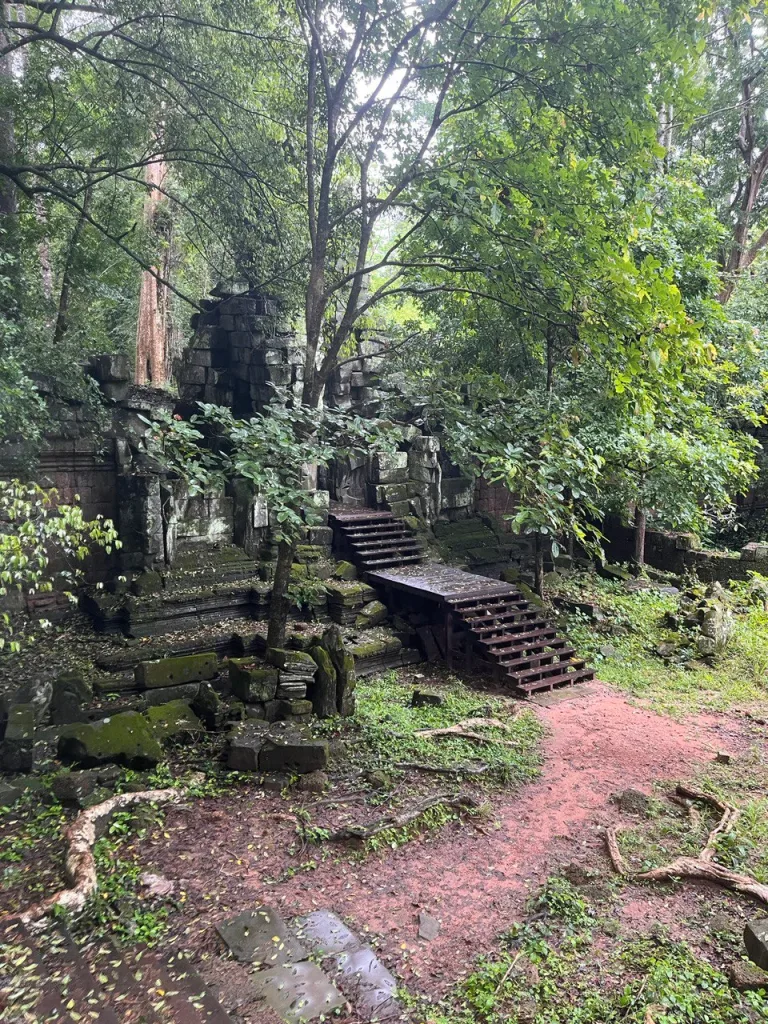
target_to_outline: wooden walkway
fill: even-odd
[[[470,670],[478,659],[490,667],[497,681],[510,684],[522,696],[593,679],[595,675],[565,639],[558,637],[554,626],[511,584],[483,577],[437,562],[424,562],[424,554],[407,526],[390,513],[363,509],[331,512],[331,520],[348,552],[370,584],[383,591],[386,606],[415,625],[428,657],[442,655],[451,669],[458,658]]]

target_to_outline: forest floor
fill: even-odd
[[[652,591],[629,595],[613,584],[587,580],[578,591],[599,598],[608,613],[605,629],[632,624],[613,638],[613,652],[600,661],[600,680],[523,703],[511,700],[480,679],[458,680],[439,668],[421,666],[360,684],[356,722],[323,727],[333,749],[329,789],[322,793],[264,789],[248,777],[221,774],[214,743],[207,753],[206,779],[180,807],[118,818],[96,848],[103,889],[80,928],[107,931],[119,938],[193,950],[203,975],[227,987],[215,924],[263,902],[288,917],[322,908],[335,912],[377,949],[402,986],[402,1000],[412,1021],[440,1024],[510,1021],[531,1024],[650,1024],[736,1024],[768,1020],[768,995],[730,987],[724,972],[743,961],[743,922],[766,912],[756,904],[705,882],[639,883],[616,876],[606,852],[605,828],[618,827],[623,853],[633,868],[654,866],[700,849],[717,816],[703,808],[695,821],[667,797],[680,782],[717,794],[743,808],[737,827],[717,845],[717,861],[768,882],[768,699],[763,664],[768,616],[757,609],[740,616],[733,648],[713,666],[668,665],[652,654],[663,615],[675,602]],[[22,906],[56,883],[61,867],[61,808],[29,802],[7,815],[0,831],[0,862],[5,870],[4,909]],[[470,814],[434,807],[415,822],[391,827],[366,842],[337,841],[332,833],[349,825],[370,825],[389,813],[400,814],[441,792],[470,794],[480,806]],[[413,733],[483,716],[502,720],[489,745],[458,738],[416,738]],[[153,785],[186,779],[200,764],[200,749],[187,749],[145,781]],[[600,651],[603,628],[576,620],[567,624],[582,646]],[[443,695],[441,707],[411,708],[414,687]],[[419,915],[424,911],[441,923],[435,939],[419,939]],[[275,1019],[251,1007],[235,1019],[259,1023]],[[141,883],[145,871],[165,881],[153,896]],[[444,773],[459,764],[464,775]]]

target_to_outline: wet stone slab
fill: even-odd
[[[326,1018],[336,1010],[343,1008],[346,1002],[345,998],[316,964],[306,961],[263,970],[252,977],[257,997],[289,1024],[299,1024],[322,1016]]]
[[[275,967],[304,959],[308,954],[289,930],[286,923],[277,912],[267,906],[260,906],[253,910],[245,912],[234,918],[216,925],[216,930],[235,959],[240,961],[268,967]]]
[[[381,962],[370,947],[364,946],[356,950],[341,953],[336,958],[336,969],[334,979],[339,987],[354,1005],[357,1015],[362,1019],[368,1021],[387,1021],[398,1017],[403,1009],[396,999],[397,981],[391,973]]]
[[[293,929],[303,945],[313,953],[322,957],[335,955],[359,949],[361,945],[360,941],[338,916],[327,910],[319,910],[304,917],[296,918],[292,923]]]

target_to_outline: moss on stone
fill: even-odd
[[[137,712],[124,712],[95,723],[78,723],[66,727],[59,737],[58,754],[62,760],[89,766],[107,762],[114,762],[138,769],[154,766],[162,759],[162,749],[146,718]]]
[[[141,662],[135,669],[135,680],[138,685],[145,688],[161,687],[211,679],[218,673],[218,660],[215,652],[206,653],[167,658],[155,661]]]
[[[279,673],[275,667],[269,668],[255,664],[253,658],[229,658],[229,674],[232,691],[235,696],[246,703],[259,703],[275,698],[278,683]]]
[[[169,740],[189,740],[194,738],[203,731],[203,725],[185,700],[175,700],[168,703],[149,708],[144,714],[155,737],[162,743]]]
[[[332,574],[335,579],[350,581],[357,579],[357,569],[350,561],[340,560],[334,569]]]

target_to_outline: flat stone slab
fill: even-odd
[[[361,945],[360,941],[338,916],[327,910],[320,910],[303,917],[294,919],[292,926],[300,941],[313,953],[322,957],[335,955],[359,949]]]
[[[381,962],[370,947],[363,946],[357,950],[341,953],[336,959],[336,971],[333,978],[347,997],[354,1004],[358,1016],[369,1021],[384,1021],[393,1019],[401,1014],[402,1008],[396,999],[397,981],[391,973]]]
[[[763,970],[768,971],[768,918],[760,918],[747,922],[744,931],[744,942],[749,959]]]
[[[434,940],[438,935],[441,929],[441,924],[439,920],[427,912],[423,911],[419,914],[418,938],[428,941]]]
[[[290,931],[287,924],[277,912],[267,906],[261,906],[251,911],[247,911],[234,918],[216,925],[216,930],[234,958],[242,962],[257,964],[267,967],[275,967],[306,959],[307,953]]]
[[[322,1016],[326,1018],[336,1010],[342,1009],[346,1003],[345,998],[317,965],[308,960],[262,971],[253,976],[254,988],[258,997],[288,1024],[299,1024]]]

